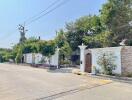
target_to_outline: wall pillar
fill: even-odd
[[[57,61],[57,70],[59,67],[59,49],[58,47],[56,51],[57,59],[56,57]]]
[[[85,72],[85,48],[88,47],[82,44],[83,45],[79,46],[80,50],[80,70],[81,72]]]

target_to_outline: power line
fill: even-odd
[[[43,13],[49,9],[60,1],[62,0],[57,0],[52,3],[45,9],[39,13],[29,18],[23,22],[24,24],[25,27],[25,22],[27,22],[31,20],[39,15]],[[12,31],[7,33],[6,35],[0,38],[0,39],[4,39],[2,38],[6,39],[13,34],[16,33],[17,29],[16,29]]]
[[[35,15],[33,17],[31,17],[28,19],[27,20],[26,19],[24,23],[26,22],[28,22],[29,19],[29,23],[27,23],[28,26],[30,24],[40,19],[42,17],[52,12],[66,3],[71,0],[65,0],[57,5],[56,5],[59,1],[61,1],[61,0],[57,0],[47,7],[46,9]],[[16,33],[17,30],[15,29],[15,31],[12,32],[10,32],[13,33],[11,34],[10,33],[4,36],[2,39],[5,37],[6,40],[9,36],[13,34]],[[34,19],[30,21],[30,19]],[[56,5],[55,7],[52,6]],[[52,9],[49,8],[53,7]],[[50,9],[49,11],[46,10]],[[44,12],[46,12],[45,14]],[[44,13],[43,15],[42,13]],[[41,15],[39,16],[39,15]],[[46,11],[47,11],[47,12]],[[42,15],[41,14],[42,14]],[[38,16],[38,17],[37,17]],[[35,17],[36,17],[36,18]]]
[[[45,9],[43,10],[39,13],[31,17],[24,21],[25,22],[27,22],[31,20],[32,19],[33,19],[39,15],[43,13],[49,9],[53,6],[55,5],[60,1],[62,0],[57,0],[55,1],[51,4]]]
[[[42,17],[52,12],[63,5],[69,1],[71,0],[64,0],[64,1],[60,3],[53,8],[51,9],[47,12],[32,20],[28,23],[26,24],[28,25],[38,20]]]
[[[15,29],[13,31],[9,32],[6,34],[4,35],[6,36],[1,37],[0,40],[3,39],[5,40],[9,38],[8,37],[17,32],[19,30]]]

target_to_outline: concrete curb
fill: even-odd
[[[113,76],[105,75],[90,75],[91,77],[96,78],[110,80],[120,82],[132,84],[132,78],[124,77]]]

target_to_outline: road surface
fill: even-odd
[[[108,80],[103,80],[94,78],[87,76],[82,76],[71,74],[73,73],[66,72],[62,70],[53,71],[49,71],[45,69],[34,68],[26,66],[15,65],[7,64],[0,64],[0,100],[132,100],[132,85],[130,84],[115,82]]]

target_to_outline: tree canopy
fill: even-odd
[[[49,56],[53,54],[54,54],[55,50],[57,47],[60,48],[60,56],[64,56],[67,57],[71,55],[72,51],[76,51],[78,49],[78,45],[81,45],[83,42],[89,48],[109,47],[110,46],[118,46],[120,42],[124,39],[127,39],[127,45],[132,45],[132,26],[130,26],[129,22],[132,21],[132,0],[108,0],[102,7],[99,11],[100,12],[99,15],[91,15],[83,16],[74,21],[66,23],[65,27],[56,32],[57,36],[56,35],[55,39],[47,41],[43,40],[40,40],[33,37],[26,40],[22,43],[14,46],[12,51],[8,53],[0,53],[0,55],[4,55],[4,59],[11,58],[15,59],[16,58],[17,58],[19,62],[19,58],[21,58],[22,54],[27,53],[41,53],[45,56]]]
[[[102,23],[106,28],[108,30],[111,32],[113,37],[112,40],[113,41],[115,42],[115,45],[119,45],[119,41],[120,42],[124,39],[132,39],[132,28],[129,24],[130,21],[132,21],[132,0],[108,0],[108,2],[102,6],[100,17]]]

